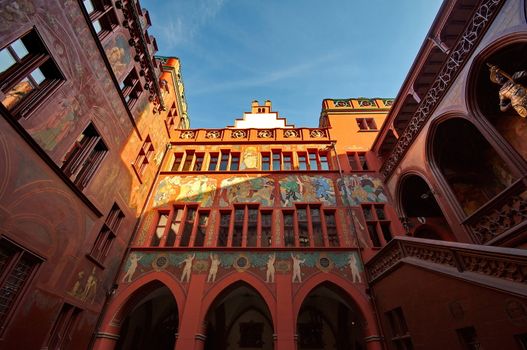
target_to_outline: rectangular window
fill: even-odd
[[[191,166],[193,162],[194,158],[194,152],[192,151],[188,151],[188,149],[185,153],[185,159],[183,163],[182,171],[189,171],[191,170]]]
[[[305,153],[298,153],[299,170],[307,170],[307,157]]]
[[[262,211],[261,214],[261,219],[260,223],[261,231],[261,247],[270,247],[272,244],[272,211]]]
[[[201,171],[202,169],[203,164],[204,160],[204,154],[202,153],[198,153],[200,154],[196,154],[195,160],[193,168],[194,171]]]
[[[365,152],[351,152],[347,154],[347,156],[350,167],[352,171],[365,171],[370,170],[370,168],[367,161],[366,154]]]
[[[296,215],[297,213],[298,234],[298,238],[299,246],[304,247],[306,247],[310,245],[309,234],[308,225],[309,227],[308,212],[306,208],[297,208]]]
[[[224,212],[220,212],[220,226],[218,236],[218,246],[221,247],[227,247],[230,227],[231,221],[231,213],[230,211],[226,211]]]
[[[165,122],[167,130],[170,132],[175,126],[177,117],[177,110],[175,101],[169,109],[167,114],[167,118]]]
[[[64,349],[68,348],[68,345],[72,339],[73,335],[73,332],[75,328],[82,310],[73,306],[69,304],[63,304],[63,305],[57,318],[52,329],[50,337],[47,345],[47,349]]]
[[[117,231],[121,223],[124,218],[124,214],[120,209],[117,204],[114,204],[107,217],[99,233],[90,253],[90,256],[100,263],[102,263],[108,254],[110,250],[114,240],[117,234]]]
[[[325,218],[325,222],[328,239],[328,242],[331,247],[337,247],[340,245],[339,242],[339,238],[336,223],[335,216],[335,212],[333,211],[324,211]]]
[[[245,206],[237,206],[235,207],[234,216],[234,224],[232,242],[232,246],[235,247],[241,247],[242,245],[243,234],[244,228],[245,210]]]
[[[277,171],[282,170],[281,161],[281,155],[280,151],[273,151],[272,154],[272,158],[273,162],[272,165],[272,169],[273,171]]]
[[[218,169],[221,171],[225,171],[228,169],[229,159],[229,151],[222,151],[221,154],[220,168]]]
[[[217,167],[218,161],[218,157],[219,159],[218,153],[210,153],[209,167],[208,170],[211,171],[215,171]]]
[[[143,175],[148,165],[149,164],[154,153],[154,149],[153,145],[149,136],[147,136],[144,142],[134,163],[135,170],[139,175]]]
[[[291,170],[293,169],[292,162],[292,155],[289,153],[284,153],[283,156],[283,170]]]
[[[295,241],[294,220],[294,216],[293,212],[289,211],[283,211],[282,214],[283,214],[284,230],[284,242],[286,247],[294,247],[295,245]]]
[[[175,153],[174,156],[174,161],[172,166],[171,171],[179,171],[181,163],[182,163],[183,157],[183,153]]]
[[[209,213],[208,211],[200,211],[198,215],[198,218],[196,234],[194,242],[194,247],[202,247],[204,244],[206,233],[208,223]]]
[[[156,225],[155,229],[154,234],[151,241],[150,246],[156,247],[160,245],[161,240],[164,236],[168,221],[169,214],[168,213],[160,212],[159,215]]]
[[[328,157],[327,154],[323,153],[321,153],[320,155],[319,153],[320,169],[321,170],[327,170],[331,169],[329,167]]]
[[[247,209],[247,222],[246,247],[256,247],[257,243],[258,227],[258,207],[250,206]]]
[[[44,45],[43,41],[35,30],[32,30],[0,50],[0,100],[3,106],[17,119],[26,117],[40,105],[44,99],[57,89],[64,78]]]
[[[308,155],[309,155],[309,166],[310,170],[316,170],[318,169],[317,156],[316,151],[310,151]]]
[[[360,131],[376,131],[377,129],[377,127],[374,119],[372,118],[357,118],[356,121]]]
[[[265,171],[269,171],[270,169],[270,157],[269,153],[262,153],[262,170]]]
[[[374,247],[380,247],[384,244],[388,242],[392,239],[391,227],[391,223],[388,219],[386,215],[384,205],[380,204],[363,204],[362,207],[363,214],[366,221],[368,232],[371,240]]]
[[[108,150],[104,142],[94,126],[90,123],[67,153],[63,164],[61,168],[64,172],[75,184],[81,190],[85,188],[95,173],[105,156]]]
[[[184,210],[183,208],[174,208],[172,215],[171,224],[167,234],[167,237],[164,246],[169,247],[171,247],[175,245],[180,228],[181,227]]]
[[[413,346],[411,338],[402,309],[399,307],[384,313],[388,321],[391,333],[391,340],[394,345],[396,349],[407,350],[412,350]]]
[[[231,159],[230,170],[233,171],[238,171],[239,169],[240,158],[240,154],[238,153],[232,153],[231,155]]]
[[[138,99],[143,90],[141,86],[140,79],[134,67],[130,72],[124,80],[120,85],[122,93],[129,108],[132,108],[135,103]]]
[[[186,207],[186,215],[184,221],[180,244],[178,245],[181,247],[188,247],[189,245],[193,230],[196,217],[196,213],[197,209],[194,207]]]
[[[93,26],[101,41],[109,32],[111,32],[114,27],[118,25],[118,21],[114,9],[109,0],[83,0],[83,4],[89,16]]]
[[[22,296],[38,266],[42,261],[40,258],[5,239],[1,239],[0,242],[0,335],[6,329],[7,324]]]

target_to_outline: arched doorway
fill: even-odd
[[[405,225],[408,233],[414,237],[430,239],[445,240],[455,240],[451,230],[435,198],[435,194],[428,185],[419,175],[411,174],[402,178],[399,188],[400,205],[406,220]]]
[[[487,140],[483,136],[475,126],[467,120],[462,118],[451,118],[437,125],[432,142],[432,158],[435,165],[450,188],[466,216],[471,215],[494,197],[513,183],[515,179],[509,167]]]
[[[298,314],[297,321],[298,349],[315,349],[324,350],[328,349],[345,350],[361,350],[366,348],[364,342],[363,326],[364,322],[360,316],[358,309],[352,299],[339,287],[331,283],[322,283],[313,289],[306,297],[302,303]]]
[[[521,74],[522,71],[526,71],[527,67],[523,58],[527,56],[527,39],[523,38],[506,46],[488,53],[482,54],[474,66],[470,82],[469,95],[469,99],[472,109],[480,116],[484,117],[494,128],[511,146],[520,156],[527,160],[527,145],[525,141],[527,137],[527,118],[521,117],[512,105],[508,106],[509,99],[505,97],[501,107],[500,102],[500,89],[506,96],[508,87],[501,88],[501,84],[491,81],[491,75],[490,70],[487,64],[494,65],[513,79],[515,83],[522,85],[527,88],[527,73]]]
[[[245,282],[239,282],[230,286],[218,296],[210,308],[205,319],[206,329],[206,333],[205,350],[214,350],[257,349],[270,350],[274,349],[273,337],[274,329],[271,314],[265,301],[257,291]]]
[[[175,345],[176,332],[179,324],[177,304],[172,294],[168,288],[160,282],[155,281],[150,283],[137,291],[129,303],[130,307],[122,322],[119,339],[115,348],[117,350],[134,350],[144,349],[167,350],[173,350]]]

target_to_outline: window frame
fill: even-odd
[[[57,63],[51,55],[44,41],[38,32],[34,27],[0,49],[0,52],[6,50],[11,57],[15,62],[4,71],[0,73],[0,107],[16,119],[28,118],[65,82],[65,78]],[[9,95],[9,93],[15,90],[25,79],[33,87],[26,95],[11,106],[7,106],[2,103]],[[19,57],[12,45],[19,40],[23,44],[24,48],[27,52],[23,57]],[[38,68],[45,79],[39,83],[31,76]]]
[[[103,41],[119,24],[117,15],[111,1],[107,0],[79,0],[82,4],[81,5],[85,11],[88,16],[92,26],[100,41]],[[89,1],[92,5],[94,11],[89,12],[85,5],[85,1]],[[101,30],[97,30],[95,22],[99,23],[100,29]]]
[[[373,248],[380,248],[386,245],[394,237],[390,219],[386,212],[386,208],[385,204],[375,203],[362,203],[361,208],[366,224],[366,228],[368,232],[371,243]],[[386,237],[386,233],[382,228],[388,226],[390,238],[389,239]],[[378,211],[379,207],[382,211],[384,215],[383,219],[379,216]],[[370,212],[371,216],[366,214],[367,211]],[[371,226],[375,232],[370,231]],[[368,208],[366,212],[364,209]]]
[[[149,247],[172,248],[180,247],[183,248],[204,247],[207,237],[207,232],[210,222],[210,209],[206,208],[200,208],[198,204],[178,204],[171,207],[158,210],[155,221],[150,230],[150,238],[147,243]],[[203,240],[202,245],[196,245],[198,232],[201,228],[204,230]],[[162,216],[166,216],[166,221],[164,225],[160,227],[159,223]],[[174,233],[173,244],[168,240],[172,231]],[[162,229],[162,233],[161,238],[157,236],[157,229]],[[206,221],[203,225],[199,219],[206,216]],[[190,220],[189,215],[190,210],[193,216]],[[181,212],[181,216],[177,215]]]
[[[347,152],[347,156],[348,164],[350,168],[350,171],[355,172],[365,172],[374,171],[369,163],[367,155],[367,152],[363,151],[359,151],[357,152]]]
[[[103,224],[99,232],[88,256],[92,260],[97,263],[100,267],[104,268],[103,264],[117,236],[118,231],[125,217],[124,213],[120,208],[117,203],[114,203]]]
[[[121,91],[123,95],[125,101],[129,109],[133,108],[140,97],[143,91],[141,84],[141,80],[137,72],[135,67],[133,67],[120,84]]]
[[[153,144],[149,135],[147,135],[143,144],[140,149],[137,157],[133,164],[133,168],[140,180],[143,177],[147,167],[150,162],[155,150]]]

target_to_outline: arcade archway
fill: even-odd
[[[363,325],[364,323],[357,307],[351,298],[339,287],[329,282],[325,282],[312,289],[302,303],[298,314],[297,321],[298,349],[314,349],[327,350],[331,349],[344,350],[360,350],[365,349]]]
[[[173,350],[175,345],[176,335],[179,324],[177,304],[170,290],[160,282],[152,282],[146,288],[138,290],[134,296],[133,304],[128,311],[122,322],[119,338],[115,350],[137,350],[142,349]]]
[[[244,282],[238,282],[230,286],[218,296],[209,309],[205,319],[206,329],[206,333],[205,350],[248,349],[254,348],[266,350],[270,350],[274,349],[273,337],[274,329],[271,314],[266,303],[260,294],[248,284]]]

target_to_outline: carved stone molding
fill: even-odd
[[[246,138],[247,136],[247,132],[244,130],[236,130],[232,132],[231,137],[235,139]]]
[[[473,14],[459,40],[450,52],[443,67],[437,76],[434,82],[411,119],[408,125],[404,131],[400,136],[394,148],[381,168],[381,173],[386,177],[390,176],[414,140],[441,100],[443,96],[453,82],[457,75],[461,70],[481,39],[491,23],[491,20],[506,0],[483,0]]]
[[[287,138],[299,138],[299,134],[298,130],[290,129],[284,131],[284,137]]]
[[[259,138],[268,139],[273,137],[274,135],[274,134],[273,130],[259,130],[257,134],[258,139]]]
[[[180,139],[193,139],[195,136],[195,132],[193,131],[185,131],[180,134]]]
[[[315,130],[311,130],[310,135],[313,138],[322,138],[326,137],[326,131],[321,129],[313,129]]]
[[[211,131],[207,131],[205,135],[205,138],[210,139],[217,139],[221,138],[221,131],[217,130],[209,130]]]
[[[368,267],[368,271],[371,277],[371,281],[382,275],[403,258],[403,253],[399,245],[393,245],[389,250],[383,253],[381,257]]]

